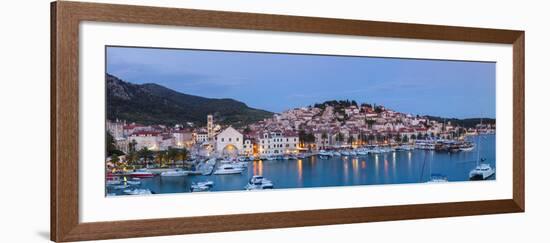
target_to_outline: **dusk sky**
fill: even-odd
[[[397,111],[414,114],[462,118],[479,117],[495,118],[496,101],[495,92],[495,63],[382,58],[335,56],[211,51],[139,48],[107,47],[107,72],[129,82],[140,84],[147,83],[156,83],[183,93],[212,98],[231,98],[244,102],[249,106],[274,112],[281,112],[288,109],[310,105],[328,100],[339,99],[355,100],[360,103],[380,104]]]

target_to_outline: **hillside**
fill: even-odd
[[[107,119],[112,120],[117,119],[144,124],[163,124],[167,125],[184,124],[187,122],[192,122],[198,125],[205,125],[207,114],[213,114],[217,123],[239,126],[249,124],[272,116],[273,113],[263,110],[256,109],[248,107],[245,103],[231,99],[215,99],[185,94],[178,92],[157,84],[133,84],[122,80],[110,74],[106,74],[107,96]]]

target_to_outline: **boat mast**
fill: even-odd
[[[479,166],[480,158],[480,152],[481,148],[480,141],[480,135],[478,131],[477,137],[478,135],[477,148],[477,154],[476,165]],[[482,117],[480,120],[480,128],[482,125]]]

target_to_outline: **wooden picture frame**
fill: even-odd
[[[51,3],[51,240],[57,242],[199,233],[290,227],[354,223],[395,220],[504,213],[524,212],[525,206],[524,183],[524,73],[525,35],[523,31],[413,24],[291,16],[198,10],[60,1]],[[513,44],[513,199],[497,200],[353,208],[210,216],[87,223],[79,223],[79,167],[79,24],[84,21],[203,27],[328,34],[471,42]]]

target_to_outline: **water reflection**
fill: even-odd
[[[247,183],[249,178],[254,175],[261,175],[273,181],[275,188],[317,187],[328,186],[361,185],[426,182],[429,178],[431,173],[436,173],[446,175],[449,181],[467,181],[469,171],[474,167],[478,147],[474,151],[454,153],[453,154],[421,150],[407,151],[399,151],[394,153],[369,155],[357,157],[335,157],[328,159],[321,159],[314,157],[296,160],[283,160],[250,162],[248,168],[242,174],[228,175],[214,175],[208,176],[196,175],[172,178],[156,176],[152,178],[142,179],[140,187],[149,189],[156,193],[188,192],[191,183],[208,180],[212,180],[215,184],[212,191],[242,190]],[[482,140],[480,155],[488,163],[495,168],[495,136],[491,135]]]

